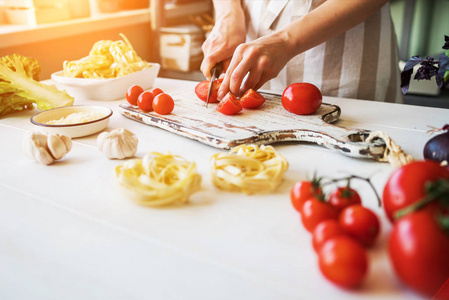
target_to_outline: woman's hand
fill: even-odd
[[[245,42],[246,38],[246,30],[245,17],[239,1],[226,0],[228,1],[215,1],[214,3],[216,14],[216,22],[211,32],[202,46],[202,48],[204,55],[204,59],[201,65],[201,71],[209,80],[211,76],[210,71],[218,62],[223,62],[223,69],[225,72],[237,46]]]
[[[229,92],[237,96],[239,96],[251,88],[256,90],[269,80],[276,77],[286,64],[293,56],[289,54],[290,47],[288,41],[288,35],[283,32],[280,32],[259,38],[251,42],[242,44],[237,47],[226,71],[225,76],[218,93],[218,99],[220,100]]]

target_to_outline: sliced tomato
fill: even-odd
[[[210,81],[206,80],[199,83],[195,88],[195,92],[198,98],[201,100],[206,102],[209,89]],[[210,96],[209,103],[218,103],[217,94],[223,80],[222,78],[221,78],[214,81],[212,87],[211,95]]]
[[[265,102],[265,98],[259,93],[253,89],[249,89],[240,99],[240,102],[243,108],[257,108],[261,106]]]
[[[228,93],[219,103],[217,107],[217,110],[222,113],[228,115],[232,115],[236,114],[242,110],[242,107],[239,100],[232,94]]]

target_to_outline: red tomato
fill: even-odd
[[[286,110],[295,114],[302,115],[306,115],[314,113],[321,106],[322,102],[322,95],[319,89],[315,85],[308,83],[293,83],[287,87],[284,91],[282,95],[282,105]]]
[[[435,220],[435,215],[426,210],[420,210],[408,214],[396,221],[390,235],[388,247],[389,255],[395,271],[399,278],[406,284],[415,290],[428,296],[434,295],[437,291],[449,277],[449,236],[447,232],[444,232]]]
[[[383,190],[383,206],[387,216],[391,222],[394,222],[394,215],[398,210],[418,201],[426,196],[426,183],[434,181],[438,179],[449,178],[449,170],[441,166],[437,162],[431,161],[414,161],[394,171],[389,178]]]
[[[174,101],[170,95],[163,93],[161,93],[154,98],[153,103],[153,108],[155,112],[162,115],[166,115],[169,114],[173,111],[174,107]]]
[[[301,219],[304,226],[309,232],[313,232],[316,226],[321,222],[328,219],[337,219],[338,215],[336,209],[330,204],[326,202],[320,200],[314,197],[312,197],[305,201],[302,207],[301,215]]]
[[[341,211],[340,216],[339,214],[338,222],[342,229],[355,239],[361,242],[364,246],[369,247],[373,245],[377,239],[379,235],[380,231],[380,224],[379,220],[377,216],[374,212],[367,208],[358,204],[347,207]]]
[[[261,106],[265,101],[265,99],[261,94],[256,91],[252,89],[250,89],[240,98],[240,102],[243,108],[257,108]]]
[[[126,98],[128,102],[132,105],[136,106],[137,104],[138,96],[142,93],[144,92],[143,88],[137,85],[132,85],[128,90],[126,94]]]
[[[143,111],[148,112],[153,110],[152,106],[153,104],[154,95],[151,92],[145,91],[138,96],[137,104],[139,108]]]
[[[329,195],[329,202],[340,212],[346,207],[356,204],[362,204],[361,199],[357,191],[347,186],[343,187],[339,187],[335,190]]]
[[[233,94],[229,93],[219,102],[217,106],[217,110],[222,113],[226,115],[232,115],[236,114],[242,110],[242,107],[239,101]]]
[[[319,184],[319,181],[313,180],[311,181],[299,181],[295,183],[291,189],[290,194],[291,203],[295,209],[299,212],[301,212],[304,202],[308,199],[313,196],[320,196],[324,194]]]
[[[155,96],[159,95],[160,94],[164,92],[159,88],[154,88],[149,91]]]
[[[347,235],[347,234],[340,226],[337,220],[333,219],[329,219],[321,222],[317,225],[313,231],[312,236],[312,243],[314,250],[318,253],[324,243],[331,238],[336,236]]]
[[[206,102],[210,84],[210,81],[205,80],[207,81],[203,81],[196,85],[195,90],[195,92],[198,98]],[[213,83],[211,94],[209,99],[209,103],[218,103],[217,94],[223,80],[222,78],[215,80]]]
[[[346,288],[354,288],[360,286],[365,278],[368,271],[368,259],[366,251],[358,242],[351,238],[346,236],[337,236],[326,241],[319,251],[318,255],[319,259],[319,266],[321,271],[325,277],[336,285]]]

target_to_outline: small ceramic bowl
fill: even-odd
[[[127,75],[115,78],[101,79],[97,79],[75,78],[63,76],[64,71],[59,71],[51,75],[51,78],[58,89],[65,91],[76,100],[91,100],[108,101],[124,99],[127,91],[131,85],[140,85],[145,91],[153,87],[154,80],[156,79],[160,69],[160,65],[156,63],[149,63],[149,68],[131,73]]]
[[[67,106],[43,111],[32,116],[30,120],[33,125],[40,131],[44,131],[48,133],[65,135],[73,138],[87,136],[98,132],[104,129],[108,126],[110,118],[113,113],[112,110],[107,107],[101,106],[90,106],[76,105],[74,106]],[[81,120],[75,123],[65,124],[48,124],[48,122],[58,120],[65,118],[74,113],[79,113],[78,116],[91,117],[95,114],[96,118],[92,119]]]

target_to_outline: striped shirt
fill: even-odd
[[[400,72],[398,64],[398,47],[393,23],[391,18],[389,2],[368,19],[347,31],[313,48],[294,57],[279,74],[278,76],[265,84],[262,88],[281,93],[290,84],[296,82],[311,82],[321,90],[323,95],[329,96],[402,103],[402,95],[400,89]],[[251,40],[269,34],[286,26],[292,21],[306,14],[326,0],[243,0],[247,23],[247,38]]]

